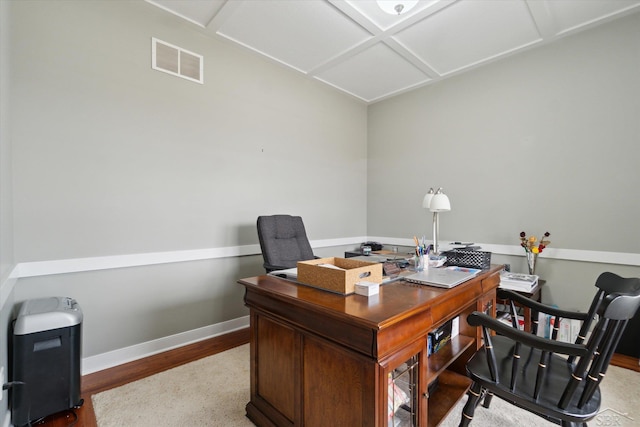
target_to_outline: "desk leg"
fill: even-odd
[[[532,328],[531,327],[531,309],[528,307],[524,307],[524,314],[523,312],[524,318],[524,330],[527,332],[531,332]]]

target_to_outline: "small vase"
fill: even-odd
[[[526,252],[528,269],[530,275],[534,275],[535,274],[535,270],[537,258],[538,254],[531,252]]]

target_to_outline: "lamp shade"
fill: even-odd
[[[442,189],[439,189],[433,196],[430,201],[429,208],[431,212],[439,212],[450,211],[451,207],[449,198],[443,193],[442,194]]]
[[[435,193],[434,192],[433,188],[430,188],[426,195],[424,196],[422,206],[423,208],[428,209],[430,208],[430,204],[433,197]]]

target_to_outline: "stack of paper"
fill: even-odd
[[[269,273],[268,274],[270,275],[279,277],[291,280],[297,280],[297,268],[293,268],[281,270],[276,270]]]
[[[528,292],[532,290],[537,285],[538,281],[538,275],[532,275],[502,271],[501,274],[501,278],[500,287],[505,289]]]

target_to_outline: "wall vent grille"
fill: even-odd
[[[160,71],[192,81],[203,84],[203,56],[186,50],[155,38],[152,38],[152,68],[156,70]]]

